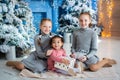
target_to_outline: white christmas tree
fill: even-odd
[[[62,8],[64,12],[62,14],[60,17],[59,22],[60,25],[57,31],[61,33],[67,32],[71,32],[76,29],[81,28],[79,26],[79,22],[78,17],[81,12],[89,12],[91,14],[92,18],[92,23],[94,24],[98,23],[96,21],[96,11],[93,10],[91,6],[91,0],[63,0]]]
[[[28,6],[28,4],[22,0],[0,0],[0,52],[7,53],[9,49],[9,46],[15,46],[21,48],[23,50],[25,50],[32,47],[33,43],[33,38],[36,33],[35,26],[34,28],[33,23],[32,12]]]

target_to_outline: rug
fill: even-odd
[[[113,80],[118,77],[118,76],[115,71],[113,67],[105,68],[103,68],[96,72],[85,71],[81,74],[77,74],[77,76],[71,76],[60,74],[61,73],[51,72],[51,71],[39,74],[36,75],[40,77],[29,78],[31,77],[24,77],[20,75],[20,71],[17,70],[11,67],[7,67],[5,64],[5,61],[0,61],[0,76],[1,74],[0,80],[75,80],[73,79],[77,80],[81,79],[82,80],[100,80],[99,77],[100,78],[104,78],[102,79],[101,80],[110,80],[110,79],[105,79],[106,78],[111,78],[111,79],[112,80]],[[92,78],[96,78],[97,79],[92,79]]]
[[[45,79],[49,78],[47,79],[54,78],[52,79],[57,78],[62,78],[66,79],[75,78],[116,78],[117,76],[117,75],[113,69],[114,68],[103,68],[98,71],[97,72],[85,71],[82,73],[81,74],[79,73],[75,76],[70,76],[59,73],[54,72],[50,71],[44,73],[38,74],[36,74],[32,73],[32,74],[27,70],[26,69],[20,72],[20,74],[23,74],[20,76],[29,77],[33,77],[38,78]]]

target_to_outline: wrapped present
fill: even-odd
[[[63,64],[65,63],[55,62],[54,67],[65,71],[68,71],[69,68],[73,68],[75,63],[75,59],[73,58],[67,58],[70,62],[70,64],[69,65]]]

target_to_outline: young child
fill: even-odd
[[[76,74],[72,68],[67,70],[69,71],[67,72],[63,70],[58,69],[54,67],[55,63],[56,62],[65,63],[63,64],[69,65],[69,62],[71,62],[67,59],[66,58],[67,56],[65,50],[63,48],[64,41],[62,37],[55,35],[57,36],[52,37],[50,41],[50,45],[52,46],[52,49],[48,50],[46,54],[46,56],[50,57],[48,59],[48,70],[60,72],[64,74],[68,74],[73,76],[77,75]]]
[[[46,19],[42,19],[40,25],[40,33],[35,36],[34,40],[35,48],[36,50],[32,52],[31,53],[27,58],[22,60],[23,61],[9,61],[5,64],[8,66],[12,66],[19,70],[22,70],[26,68],[27,69],[31,71],[36,73],[40,73],[46,71],[47,67],[47,60],[46,53],[49,48],[50,50],[49,40],[50,42],[51,37],[52,37],[56,34],[51,33],[52,25],[52,23],[50,19],[44,18]]]
[[[88,12],[84,12],[80,14],[79,19],[79,23],[81,28],[73,32],[73,40],[72,47],[71,51],[72,49],[72,54],[70,56],[76,59],[76,67],[78,67],[80,61],[81,62],[85,65],[83,65],[85,69],[90,69],[92,71],[96,71],[105,66],[108,66],[109,67],[113,65],[114,64],[116,64],[116,61],[112,59],[104,58],[102,59],[104,60],[99,61],[99,59],[96,55],[98,47],[97,43],[97,39],[98,37],[96,33],[91,29],[90,30],[89,26],[91,22],[91,16]]]

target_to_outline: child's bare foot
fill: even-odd
[[[78,68],[79,71],[77,72],[82,73],[83,73],[84,70],[82,62],[77,62],[79,63],[75,63],[75,68]]]
[[[108,60],[108,63],[106,64],[112,64],[110,65],[117,64],[116,60],[107,58],[103,58],[103,60]]]
[[[6,64],[8,66],[17,66],[15,65],[19,63],[19,61],[7,61]]]
[[[7,64],[5,65],[10,66],[19,70],[21,70],[25,68],[24,64],[23,64],[19,61],[9,61],[5,63]]]
[[[40,75],[38,74],[36,74],[26,69],[23,69],[20,73],[21,76],[33,78],[40,78]]]
[[[112,65],[107,63],[108,64],[106,64],[102,67],[112,67]]]
[[[71,76],[76,76],[76,74],[73,69],[69,68],[71,69],[68,69],[68,74]]]

